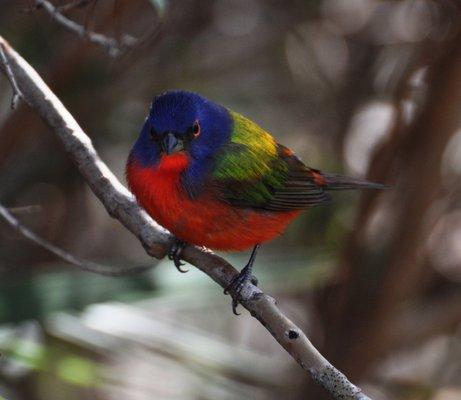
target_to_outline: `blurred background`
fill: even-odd
[[[113,171],[124,181],[124,163],[154,95],[175,88],[196,91],[256,121],[313,167],[394,185],[392,191],[335,194],[333,204],[309,210],[290,226],[284,236],[263,247],[255,269],[262,289],[276,297],[281,309],[302,327],[322,353],[374,399],[453,400],[461,398],[461,3],[454,0],[52,0],[57,12],[84,28],[122,43],[108,49],[70,32],[33,0],[0,0],[0,32],[37,70],[77,119]],[[107,399],[196,399],[326,399],[325,394],[312,384],[305,373],[245,310],[239,318],[232,315],[229,298],[207,277],[189,265],[189,274],[179,274],[171,262],[149,259],[136,239],[108,215],[69,161],[53,133],[24,102],[15,111],[10,110],[11,88],[5,77],[0,74],[0,200],[21,222],[54,244],[82,258],[116,266],[153,265],[147,273],[123,278],[108,278],[78,270],[31,243],[0,221],[0,394],[10,400]],[[248,253],[223,255],[236,266],[244,266]]]

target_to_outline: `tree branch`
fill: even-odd
[[[170,233],[161,227],[142,209],[138,206],[132,194],[122,185],[99,157],[89,138],[80,127],[73,117],[30,65],[8,45],[0,35],[0,44],[4,43],[6,56],[26,102],[39,113],[61,141],[69,155],[94,193],[103,204],[110,215],[118,220],[139,239],[148,254],[157,258],[164,257],[174,240]],[[363,393],[321,355],[298,326],[286,317],[277,306],[275,300],[250,283],[244,286],[239,298],[240,302],[269,332],[288,353],[307,371],[316,382],[320,384],[336,399],[346,399],[369,400]],[[181,258],[200,269],[221,286],[225,288],[238,273],[234,267],[210,251],[189,245],[182,251]]]
[[[137,39],[129,35],[122,35],[120,43],[115,39],[105,36],[105,35],[88,30],[83,26],[68,18],[61,13],[59,9],[50,2],[46,0],[34,0],[37,7],[45,9],[51,17],[54,20],[70,32],[77,34],[81,38],[85,38],[91,42],[101,46],[108,51],[109,55],[113,57],[117,57],[121,54],[122,48],[132,47],[137,43]]]
[[[11,103],[11,109],[15,109],[20,98],[22,98],[22,94],[18,86],[14,76],[11,70],[11,68],[5,53],[5,44],[2,42],[0,42],[0,57],[1,61],[4,66],[6,75],[11,85],[13,92]]]
[[[69,3],[58,6],[57,5],[57,9],[61,12],[65,12],[75,8],[82,8],[88,5],[93,0],[73,0],[75,1]]]
[[[145,271],[151,268],[151,266],[137,266],[125,268],[115,268],[88,261],[84,261],[45,240],[23,225],[17,220],[7,208],[0,204],[0,215],[9,225],[23,236],[32,242],[44,248],[58,257],[84,271],[112,277],[129,276]]]
[[[30,206],[14,207],[9,207],[7,210],[11,213],[16,215],[29,214],[37,213],[42,211],[42,207],[39,205],[28,205]]]

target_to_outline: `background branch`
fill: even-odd
[[[12,72],[7,58],[5,54],[5,44],[0,42],[0,58],[4,66],[6,75],[11,85],[13,92],[11,103],[11,109],[15,109],[19,100],[23,96],[18,86],[13,73]]]
[[[7,209],[10,213],[15,215],[30,214],[37,213],[42,211],[42,207],[39,205],[30,205],[28,206],[14,207],[10,207]]]
[[[172,243],[173,237],[150,218],[137,204],[131,193],[122,185],[98,155],[89,138],[80,127],[73,117],[30,65],[6,43],[0,35],[0,44],[4,45],[6,56],[26,102],[38,112],[59,138],[70,157],[79,169],[85,180],[113,218],[117,219],[140,240],[148,254],[157,258],[164,257]],[[264,293],[258,288],[249,283],[242,290],[240,302],[271,334],[286,351],[307,371],[316,382],[320,384],[336,399],[369,399],[338,370],[323,357],[300,329],[279,310],[274,299]],[[234,267],[210,251],[189,245],[183,251],[182,258],[204,272],[224,288],[228,286],[232,279],[238,273]]]
[[[54,20],[69,31],[76,34],[81,38],[85,38],[91,42],[99,45],[108,51],[109,55],[116,57],[120,55],[123,48],[132,47],[137,43],[137,39],[129,35],[124,35],[120,38],[120,42],[113,38],[108,37],[102,34],[94,32],[85,28],[85,27],[68,18],[61,13],[59,9],[50,2],[46,0],[36,0],[36,6],[42,8],[47,11],[52,18]]]
[[[65,12],[71,10],[75,8],[82,8],[86,6],[90,3],[91,3],[91,0],[76,0],[72,2],[66,4],[60,5],[57,7],[60,12]]]
[[[14,229],[27,239],[47,250],[63,260],[75,266],[84,271],[95,273],[106,276],[116,277],[132,275],[138,273],[143,272],[151,268],[151,266],[137,266],[126,268],[115,268],[88,261],[84,261],[56,246],[47,241],[20,223],[7,208],[0,204],[0,217]]]

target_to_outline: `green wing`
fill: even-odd
[[[224,200],[236,206],[249,208],[278,211],[296,210],[324,203],[329,200],[329,195],[324,192],[323,188],[315,183],[316,171],[307,167],[287,148],[275,142],[272,136],[256,124],[237,113],[230,112],[234,122],[233,132],[230,143],[219,153],[213,175],[213,180]]]

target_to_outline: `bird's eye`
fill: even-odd
[[[158,137],[157,133],[153,127],[150,127],[149,133],[151,138],[153,141],[157,141]]]
[[[199,122],[197,121],[195,121],[192,128],[192,133],[194,138],[196,138],[200,135],[201,131]]]

